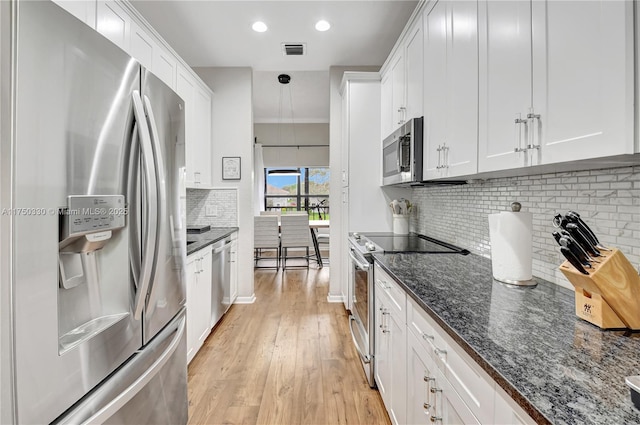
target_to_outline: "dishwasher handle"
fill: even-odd
[[[231,240],[229,240],[224,243],[226,244],[221,247],[217,248],[213,250],[213,254],[218,254],[231,248]]]

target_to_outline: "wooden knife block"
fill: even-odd
[[[640,277],[634,267],[616,247],[609,251],[600,251],[604,255],[596,259],[601,263],[593,263],[593,269],[585,269],[590,272],[588,276],[579,272],[566,260],[559,268],[575,288],[576,312],[577,316],[603,329],[623,329],[640,330]]]

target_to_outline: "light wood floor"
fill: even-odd
[[[342,304],[327,302],[329,268],[317,269],[312,268],[282,271],[260,270],[255,271],[255,289],[257,300],[253,305],[233,305],[191,363],[188,372],[189,404],[189,424],[390,424],[389,420],[378,392],[369,388],[350,336],[347,316]]]

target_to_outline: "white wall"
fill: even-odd
[[[254,214],[253,201],[253,143],[252,80],[252,69],[245,67],[237,68],[194,68],[194,70],[213,91],[212,123],[213,153],[213,186],[223,188],[237,188],[238,192],[238,298],[236,302],[246,303],[255,301],[253,273],[253,218]],[[221,171],[222,156],[241,156],[241,181],[222,180]]]
[[[367,67],[330,67],[330,127],[329,131],[330,143],[330,167],[331,171],[330,190],[330,205],[335,206],[331,210],[330,249],[330,281],[328,298],[329,302],[343,302],[341,291],[341,267],[342,261],[346,260],[347,253],[343,253],[340,244],[340,236],[342,219],[339,207],[342,203],[341,160],[341,125],[341,112],[342,108],[339,90],[344,71],[378,71],[379,67],[365,66]],[[378,122],[371,125],[379,125]]]
[[[522,210],[533,214],[533,275],[568,288],[573,288],[557,267],[564,261],[551,234],[555,229],[552,225],[552,217],[558,213],[564,214],[569,210],[576,210],[597,235],[604,245],[618,248],[636,268],[640,265],[640,166],[629,166],[618,168],[554,173],[516,177],[491,179],[460,186],[421,187],[413,188],[413,199],[417,212],[411,217],[411,230],[466,248],[474,253],[488,257],[492,256],[487,215],[510,210],[510,202],[517,201],[522,204]]]
[[[254,124],[254,133],[258,143],[263,144],[264,163],[266,167],[294,167],[298,166],[321,167],[329,167],[329,123],[308,123],[282,124]],[[292,145],[285,147],[270,147],[270,145]]]

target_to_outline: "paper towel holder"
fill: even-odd
[[[525,288],[529,288],[537,286],[538,282],[533,278],[525,280],[514,279],[510,279],[502,276],[496,277],[494,264],[492,262],[492,271],[494,281],[507,286],[515,288],[520,287]],[[521,203],[515,201],[510,204],[511,212],[520,213],[522,207]],[[491,222],[491,216],[488,220]]]

